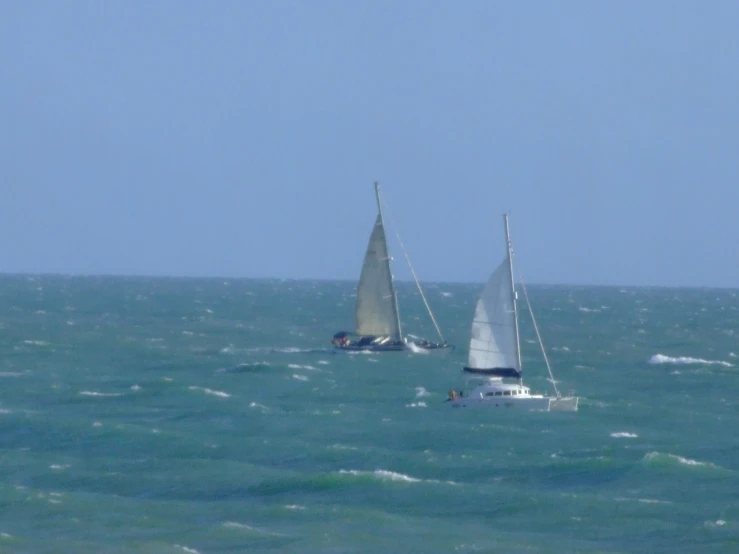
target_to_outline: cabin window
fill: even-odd
[[[511,395],[511,391],[506,390],[505,392],[504,390],[504,395],[509,396]]]
[[[484,395],[486,396],[493,396],[496,394],[493,392],[489,392]]]
[[[496,392],[495,393],[496,396],[501,396],[502,394],[502,392],[500,391],[498,391]]]

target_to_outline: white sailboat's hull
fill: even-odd
[[[553,399],[550,403],[550,411],[578,411],[578,397],[561,397]]]
[[[578,397],[547,397],[543,396],[499,397],[471,396],[469,397],[463,397],[448,401],[447,404],[453,408],[462,408],[511,409],[535,411],[577,411]]]

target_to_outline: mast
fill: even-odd
[[[511,289],[514,313],[514,328],[516,344],[516,355],[519,372],[522,372],[522,368],[520,348],[520,342],[518,320],[518,313],[516,299],[516,294],[513,275],[512,256],[512,246],[510,238],[508,219],[508,213],[503,214],[505,231],[507,254],[507,258],[509,266],[510,283]],[[522,383],[522,378],[519,378],[519,383]]]
[[[388,258],[386,262],[388,266],[388,272],[390,276],[390,287],[398,329],[399,339],[402,340],[403,338],[401,323],[400,319],[398,302],[397,297],[397,293],[394,286],[394,281],[390,264],[390,256],[388,251]],[[383,216],[381,199],[380,198],[380,189],[379,182],[375,181],[374,183],[379,216],[383,228],[383,232],[386,238],[384,219]]]

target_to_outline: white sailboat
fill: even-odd
[[[573,396],[561,396],[557,388],[523,283],[522,287],[555,394],[551,396],[532,394],[529,388],[523,384],[518,319],[517,296],[514,285],[512,251],[507,214],[504,214],[504,220],[507,252],[506,257],[492,274],[477,303],[472,325],[468,362],[463,372],[467,378],[466,390],[459,393],[451,389],[447,403],[453,408],[511,408],[547,411],[553,410],[577,411],[578,398]],[[514,378],[513,382],[503,380]],[[477,384],[473,389],[471,383]]]
[[[355,311],[356,329],[354,333],[343,331],[335,334],[332,341],[337,349],[348,351],[400,351],[408,349],[435,350],[454,347],[445,342],[408,257],[404,252],[416,284],[429,314],[440,338],[440,342],[433,342],[422,339],[409,340],[403,336],[398,301],[390,265],[391,258],[388,253],[379,184],[375,182],[375,190],[378,212],[365,255],[357,292],[357,299]]]

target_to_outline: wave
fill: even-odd
[[[416,354],[429,354],[429,350],[418,347],[416,344],[411,341],[409,341],[406,345],[407,350],[408,350]]]
[[[246,352],[272,353],[289,354],[319,353],[324,354],[333,353],[335,349],[331,348],[304,348],[291,346],[289,347],[263,347],[254,347],[245,349]]]
[[[340,475],[350,475],[363,478],[377,479],[383,481],[414,483],[428,482],[426,483],[442,483],[442,481],[431,479],[422,479],[389,470],[379,469],[372,471],[350,470],[343,470],[339,470]],[[443,483],[455,485],[457,484],[452,481],[446,481]]]
[[[620,501],[636,501],[640,503],[651,504],[672,504],[672,501],[654,499],[646,498],[639,498],[621,497],[617,497],[613,500]]]
[[[296,347],[285,347],[283,348],[272,348],[272,352],[289,353],[305,353],[312,352],[314,349],[307,349]]]
[[[198,390],[210,395],[212,395],[224,398],[229,398],[231,395],[225,392],[197,386],[190,386],[188,390]]]
[[[103,397],[116,397],[123,396],[123,393],[104,393],[93,391],[80,391],[79,394],[84,396]]]
[[[698,358],[686,357],[683,356],[679,357],[672,357],[657,353],[650,358],[648,363],[653,365],[666,364],[693,365],[719,365],[727,367],[733,367],[733,365],[725,361],[717,360],[707,360]]]
[[[43,346],[48,346],[49,342],[48,341],[40,340],[24,340],[23,342],[26,344],[32,345]]]
[[[222,523],[222,526],[226,528],[239,529],[255,532],[261,534],[273,536],[283,536],[282,534],[273,532],[246,524],[232,521],[227,521]]]
[[[416,403],[406,404],[406,407],[420,407],[424,408],[428,406],[427,405],[426,402],[421,401]]]
[[[668,466],[685,466],[699,468],[724,469],[712,463],[695,460],[669,453],[662,453],[655,451],[647,453],[642,460],[649,464]]]
[[[709,527],[718,527],[726,525],[726,521],[721,519],[720,519],[713,522],[709,521],[705,522],[705,525]]]
[[[416,392],[416,397],[423,397],[430,396],[430,394],[424,387],[420,386],[415,388]]]
[[[186,552],[190,554],[201,554],[198,550],[185,546],[177,544],[175,544],[174,547],[179,548]]]
[[[610,434],[611,437],[616,438],[637,438],[638,436],[637,434],[628,432],[615,432]]]
[[[306,376],[297,374],[293,374],[292,377],[293,378],[297,380],[304,381],[309,381],[309,378]]]
[[[251,493],[260,496],[288,495],[291,499],[297,491],[305,492],[314,491],[325,491],[339,489],[347,487],[368,486],[374,487],[378,483],[418,485],[427,484],[438,484],[442,483],[456,485],[453,481],[441,481],[430,479],[422,479],[409,475],[382,469],[371,471],[340,469],[342,470],[316,474],[264,480],[248,489]]]
[[[256,373],[266,371],[270,369],[270,364],[266,362],[260,362],[256,363],[244,363],[234,367],[230,368],[221,368],[216,370],[217,373]]]
[[[348,474],[356,476],[368,476],[377,478],[383,480],[408,482],[413,483],[421,482],[423,480],[411,476],[386,470],[379,469],[374,471],[344,470],[343,469],[338,472],[341,474]]]
[[[288,368],[293,370],[297,369],[301,369],[314,371],[318,371],[318,369],[313,366],[309,365],[292,364],[288,364]]]

